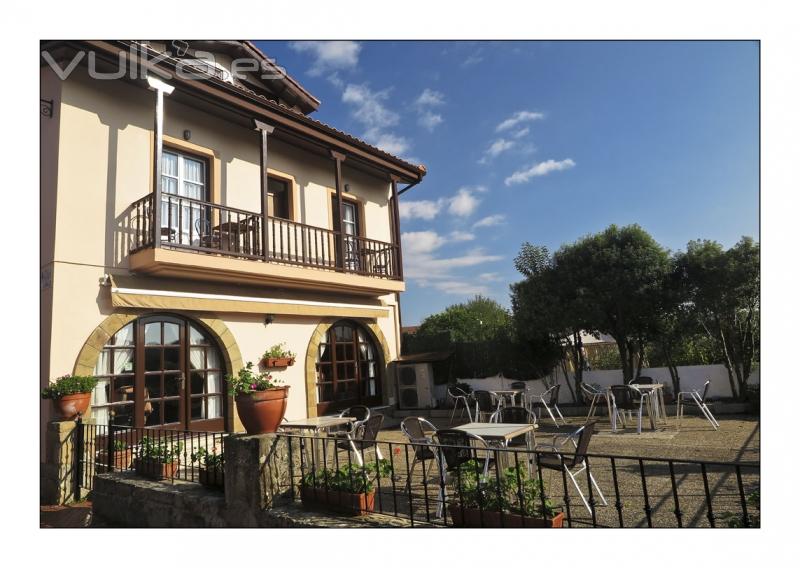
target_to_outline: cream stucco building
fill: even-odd
[[[296,364],[272,372],[290,386],[287,419],[331,412],[352,404],[393,405],[396,397],[392,363],[399,355],[399,293],[404,290],[397,210],[398,192],[421,181],[426,171],[309,117],[320,102],[248,42],[96,42],[46,42],[41,70],[41,201],[41,386],[66,373],[96,375],[102,379],[93,397],[91,421],[125,426],[228,431],[240,429],[233,402],[226,392],[224,376],[238,371],[249,360],[257,364],[266,348],[281,343],[296,354]],[[42,404],[43,421],[50,420],[50,405]],[[63,72],[76,58],[78,62],[64,79]]]

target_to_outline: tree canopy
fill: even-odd
[[[455,304],[448,307],[442,312],[428,316],[421,324],[416,332],[418,336],[430,336],[445,333],[449,334],[452,342],[469,342],[482,341],[495,337],[499,331],[507,329],[511,321],[511,317],[508,311],[497,302],[489,298],[478,295],[464,303]]]

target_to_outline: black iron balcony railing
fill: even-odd
[[[164,248],[181,249],[241,258],[333,270],[396,280],[402,279],[397,245],[274,217],[267,219],[267,254],[264,253],[263,217],[257,213],[171,194],[162,194],[161,207],[161,226],[158,231],[154,231],[153,196],[149,194],[132,204],[131,226],[133,233],[130,252],[153,247],[155,238],[161,239],[159,245]]]

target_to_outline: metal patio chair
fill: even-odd
[[[677,398],[677,410],[678,428],[680,428],[681,421],[683,414],[684,407],[687,405],[696,407],[702,412],[705,417],[712,425],[716,431],[720,425],[711,412],[707,405],[706,401],[711,381],[707,380],[704,385],[702,394],[696,389],[691,391],[679,392]]]
[[[476,448],[471,445],[475,442],[483,447],[487,451],[484,459],[483,478],[487,476],[490,465],[491,457],[488,450],[490,445],[481,437],[458,429],[440,429],[434,435],[435,442],[438,444],[437,449],[439,455],[438,460],[440,467],[440,478],[439,501],[437,509],[437,517],[441,519],[447,498],[446,487],[451,473],[455,471],[463,464],[473,459],[479,460]]]
[[[475,421],[481,422],[480,421],[482,417],[491,417],[500,407],[500,400],[494,396],[491,392],[483,390],[477,390],[472,393],[475,404]]]
[[[466,392],[457,386],[455,385],[448,385],[447,390],[448,396],[454,400],[453,409],[450,418],[450,424],[452,424],[456,410],[461,402],[462,405],[459,417],[463,417],[463,412],[466,408],[470,422],[473,421],[472,413],[470,409],[471,403],[471,394]]]
[[[623,426],[625,427],[625,414],[626,410],[632,420],[632,413],[637,411],[637,433],[641,435],[642,419],[643,410],[647,404],[648,413],[650,417],[651,425],[655,427],[649,405],[649,393],[644,393],[629,385],[611,385],[611,391],[613,411],[612,422],[612,431],[616,432],[617,419],[621,417]]]
[[[407,417],[401,423],[400,427],[402,432],[412,445],[414,452],[414,457],[408,473],[407,485],[407,491],[410,489],[413,473],[418,462],[424,462],[429,460],[433,460],[439,468],[439,457],[436,448],[433,444],[433,437],[437,431],[436,427],[430,422],[420,417]]]
[[[607,407],[609,400],[609,393],[603,390],[599,390],[592,386],[582,382],[580,386],[583,397],[585,401],[589,402],[589,410],[587,414],[587,421],[594,417],[597,410],[598,404],[601,401],[605,401]]]
[[[560,388],[558,384],[551,387],[541,394],[532,394],[528,396],[529,403],[529,407],[532,411],[536,408],[540,420],[541,418],[541,409],[544,407],[557,427],[560,425],[553,412],[554,409],[565,425],[566,421],[557,405]]]
[[[366,449],[374,448],[377,459],[382,460],[383,458],[377,442],[377,436],[382,426],[384,419],[383,414],[374,414],[367,419],[362,426],[346,439],[338,440],[337,447],[354,453],[359,466],[364,466],[364,453]]]
[[[591,421],[571,434],[564,436],[556,436],[553,440],[553,444],[547,444],[537,445],[535,449],[537,451],[544,449],[551,451],[544,454],[538,454],[537,463],[544,469],[559,471],[563,470],[568,475],[578,492],[586,508],[591,515],[592,510],[578,483],[576,476],[589,469],[586,459],[589,444],[594,432],[596,421]],[[589,472],[589,481],[594,486],[604,506],[608,504],[593,475]],[[574,454],[562,453],[562,447],[570,441],[574,448]]]

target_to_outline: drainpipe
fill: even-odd
[[[152,210],[153,214],[153,246],[158,249],[161,245],[161,221],[162,173],[163,131],[164,114],[163,107],[163,100],[164,94],[168,95],[173,92],[174,87],[153,76],[147,76],[148,87],[156,93],[156,99],[154,119],[154,156],[153,171],[154,177]]]

